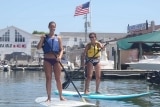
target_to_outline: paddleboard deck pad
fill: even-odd
[[[135,94],[120,95],[110,94],[95,94],[97,93],[84,94],[84,92],[80,92],[81,95],[83,95],[81,96],[85,98],[96,99],[111,100],[120,100],[134,98],[145,96],[150,94],[154,92],[147,92]],[[71,96],[78,97],[79,96],[77,92],[71,91],[67,91],[63,90],[62,93],[64,96]],[[57,95],[58,95],[58,91],[56,90],[53,92]]]
[[[85,102],[73,100],[68,100],[68,99],[65,101],[60,101],[59,98],[51,98],[51,102],[49,103],[50,102],[45,102],[47,98],[48,97],[37,97],[35,100],[35,102],[40,104],[44,106],[51,107],[96,107],[96,105],[94,104]]]

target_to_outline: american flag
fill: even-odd
[[[89,8],[90,2],[86,2],[88,3],[85,3],[81,5],[76,7],[75,13],[74,16],[77,16],[87,14],[89,13]]]

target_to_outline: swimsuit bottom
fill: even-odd
[[[44,58],[44,61],[46,61],[50,63],[52,65],[53,65],[58,62],[56,59],[52,58]]]
[[[100,59],[99,58],[93,59],[91,59],[87,58],[86,61],[87,64],[88,60],[90,62],[94,65],[92,66],[96,66],[100,61]]]

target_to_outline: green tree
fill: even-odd
[[[32,35],[33,34],[46,34],[46,32],[40,31],[35,31],[37,30],[33,31]]]

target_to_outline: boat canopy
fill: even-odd
[[[147,48],[145,49],[149,50],[147,49],[153,49],[155,47],[159,47],[159,48],[156,48],[160,50],[160,36],[160,31],[156,31],[151,33],[140,35],[138,36],[125,38],[117,41],[117,44],[118,48],[123,49],[121,50],[126,50],[130,49],[139,48],[139,44],[141,44],[143,49]]]

